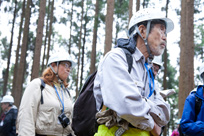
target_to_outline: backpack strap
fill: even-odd
[[[128,71],[130,74],[132,67],[133,63],[133,59],[132,55],[128,49],[124,48],[122,48],[126,56],[127,61],[128,65]]]
[[[202,103],[202,99],[201,99],[197,96],[195,94],[195,118],[196,116],[195,120],[197,120],[197,115],[199,114],[201,107]]]
[[[40,85],[41,91],[41,101],[40,99],[41,103],[42,105],[44,103],[43,98],[43,93],[42,92],[45,87],[45,81],[44,83],[43,79],[40,78],[41,82],[41,87]]]
[[[66,88],[65,89],[70,97],[71,97],[69,90]]]

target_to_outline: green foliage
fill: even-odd
[[[202,12],[201,0],[194,0],[194,13],[197,14]]]
[[[28,50],[32,51],[33,52],[35,48],[35,40],[36,38],[33,32],[29,31],[28,40]]]
[[[114,15],[115,13],[117,17],[123,20],[128,20],[129,16],[129,0],[115,0],[115,8]]]
[[[100,22],[101,23],[105,23],[105,17],[104,10],[106,2],[107,1],[101,0],[99,0],[99,11],[98,18]],[[99,25],[99,24],[98,23],[98,25]]]
[[[9,51],[8,53],[9,49],[9,42],[8,44],[7,40],[8,42],[7,37],[5,37],[1,39],[1,41],[0,45],[3,46],[4,50],[1,51],[2,56],[1,57],[2,59],[7,60],[8,55]]]
[[[203,57],[204,51],[204,25],[202,24],[198,24],[200,25],[195,26],[195,30],[196,32],[194,33],[194,37],[195,41],[194,39],[195,46],[194,51],[195,51],[195,55],[198,59],[203,60],[204,56]]]
[[[61,23],[65,25],[66,25],[67,21],[69,21],[69,19],[64,17],[61,17],[59,23]]]
[[[177,72],[176,69],[175,67],[174,69],[174,67],[169,64],[171,63],[168,64],[167,73],[168,76],[167,81],[167,88],[172,88],[176,89],[176,88],[178,85],[178,79],[174,79],[177,77],[175,76]]]

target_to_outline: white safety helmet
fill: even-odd
[[[199,69],[199,74],[201,78],[203,78],[202,75],[204,72],[204,63],[202,63]],[[203,76],[204,76],[204,75],[203,74]]]
[[[142,9],[138,11],[131,17],[128,29],[128,35],[129,37],[132,33],[134,29],[134,26],[141,22],[145,21],[158,19],[163,20],[166,24],[166,33],[167,33],[173,30],[174,26],[174,24],[172,20],[168,18],[167,19],[163,13],[162,15],[162,12],[158,10],[151,8],[153,9],[149,8],[144,8],[146,9]]]
[[[70,55],[68,53],[64,52],[60,52],[56,53],[50,56],[50,58],[49,58],[47,66],[50,66],[51,63],[56,62],[65,61],[69,61],[71,63],[71,67],[75,67],[76,65],[76,63],[72,60]]]
[[[2,100],[1,103],[14,103],[14,98],[10,95],[5,95]]]
[[[156,64],[160,66],[160,69],[164,69],[163,68],[162,56],[161,55],[159,56],[154,56],[154,59],[152,61],[153,64]]]

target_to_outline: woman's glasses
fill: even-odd
[[[67,69],[71,69],[71,64],[66,62],[60,62],[60,64],[65,65],[63,66]]]

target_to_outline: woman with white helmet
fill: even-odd
[[[16,106],[14,104],[13,106],[14,100],[14,98],[10,95],[5,95],[1,101],[1,107],[3,112],[0,118],[0,136],[16,136],[16,120],[18,111]]]
[[[167,38],[166,34],[172,30],[174,26],[172,20],[164,16],[162,12],[155,9],[141,9],[134,14],[130,20],[128,31],[128,39],[121,38],[117,40],[117,47],[126,47],[132,54],[133,61],[130,74],[128,71],[128,66],[126,56],[122,48],[115,48],[106,54],[99,64],[94,84],[94,97],[95,95],[97,109],[100,114],[100,109],[102,104],[114,111],[112,115],[117,115],[122,122],[116,122],[115,126],[110,126],[111,121],[101,123],[95,136],[101,136],[105,135],[112,136],[116,135],[129,136],[151,136],[149,135],[158,136],[161,132],[161,127],[166,125],[169,121],[170,117],[170,105],[166,103],[160,94],[155,88],[154,78],[152,70],[152,59],[156,56],[162,55],[163,52],[166,46]],[[129,125],[125,127],[120,124],[125,120]],[[100,119],[108,119],[103,117]],[[117,121],[119,121],[117,117]]]
[[[67,79],[70,73],[71,68],[72,68],[76,65],[68,54],[60,52],[56,53],[49,58],[47,66],[48,66],[44,71],[41,78],[34,79],[27,87],[23,95],[20,106],[19,111],[17,123],[17,127],[19,136],[36,136],[34,135],[41,136],[39,135],[48,136],[54,135],[57,136],[63,136],[74,135],[73,131],[71,128],[72,106],[72,102],[70,94],[67,88],[68,84]],[[45,85],[43,90],[41,90],[41,84],[43,84],[42,80],[44,81]]]

